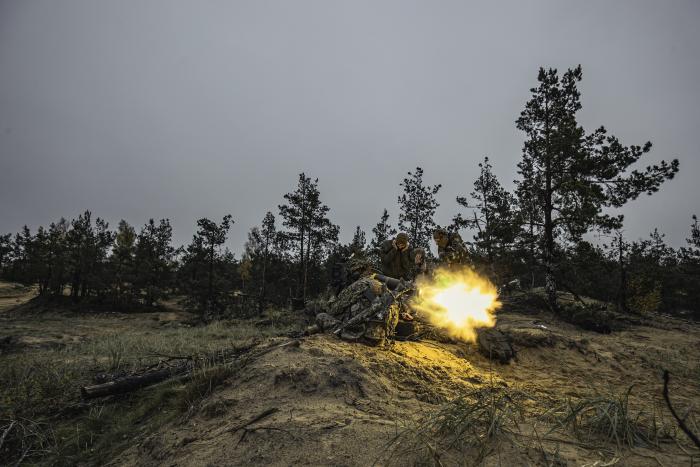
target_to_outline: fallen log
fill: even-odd
[[[84,399],[89,399],[130,392],[140,388],[158,383],[172,377],[187,373],[191,369],[191,365],[181,365],[153,371],[144,374],[127,376],[123,377],[101,384],[86,386],[81,388],[81,394]]]
[[[81,387],[81,394],[84,399],[90,399],[131,392],[147,386],[153,385],[174,377],[188,377],[196,367],[195,357],[186,357],[178,356],[173,358],[188,360],[175,365],[171,365],[165,368],[147,371],[137,375],[122,376],[101,384]],[[257,348],[258,342],[256,341],[244,347],[216,353],[204,358],[205,361],[221,363],[231,358],[241,359],[236,362],[238,371],[254,358],[258,358],[263,355],[274,350],[292,345],[299,345],[299,339],[293,339],[283,343],[259,349],[251,355],[248,354]]]

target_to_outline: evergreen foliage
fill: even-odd
[[[287,203],[279,206],[279,211],[283,219],[283,225],[289,229],[282,233],[283,239],[291,245],[296,254],[298,268],[297,297],[305,301],[310,281],[318,284],[321,277],[320,269],[328,252],[338,241],[339,227],[331,222],[328,218],[329,208],[321,202],[318,187],[318,179],[313,180],[302,173],[299,176],[296,190],[283,196]]]
[[[226,240],[229,229],[233,222],[231,215],[225,215],[220,224],[205,218],[199,219],[197,223],[198,229],[186,250],[180,272],[180,287],[187,297],[189,304],[201,311],[206,322],[214,317],[214,315],[223,312],[227,307],[230,296],[234,289],[236,265],[233,255],[228,249],[222,250],[222,246]]]
[[[582,80],[582,70],[579,66],[569,70],[560,77],[556,69],[539,69],[537,87],[531,89],[532,96],[516,122],[517,128],[526,134],[522,160],[518,165],[521,178],[517,182],[517,190],[525,211],[532,210],[529,216],[532,228],[536,227],[542,240],[536,243],[538,257],[545,269],[545,284],[550,306],[556,309],[556,269],[561,260],[557,255],[562,241],[576,242],[594,227],[608,230],[622,227],[623,217],[607,215],[606,208],[617,208],[645,193],[650,194],[656,192],[664,181],[672,178],[678,170],[678,159],[649,166],[641,171],[627,169],[652,149],[649,141],[642,146],[624,146],[602,126],[588,135],[577,122],[576,115],[581,108],[580,97],[576,84]]]
[[[676,250],[668,246],[662,233],[655,229],[648,239],[633,241],[622,236],[622,215],[612,215],[610,211],[643,194],[652,194],[678,171],[678,161],[662,162],[636,171],[632,167],[652,146],[624,146],[602,126],[589,134],[576,121],[581,105],[577,84],[582,78],[580,66],[559,76],[556,70],[539,69],[538,83],[515,125],[526,135],[514,193],[504,189],[487,157],[479,165],[479,174],[468,197],[459,195],[455,201],[468,212],[455,215],[451,230],[468,229],[474,233],[470,249],[472,263],[500,286],[518,278],[522,288],[545,287],[552,308],[557,309],[556,293],[563,291],[615,304],[619,310],[635,313],[666,312],[693,313],[700,318],[700,225],[693,215],[687,245]],[[224,245],[233,222],[229,214],[218,223],[205,218],[197,220],[197,232],[188,246],[175,249],[169,220],[149,221],[138,231],[123,219],[112,232],[107,222],[86,211],[70,221],[62,218],[33,232],[27,225],[16,234],[0,235],[0,275],[3,279],[36,286],[43,297],[119,308],[154,307],[172,295],[185,297],[185,303],[208,320],[237,309],[241,297],[253,298],[257,311],[270,302],[280,305],[301,304],[334,286],[334,273],[342,270],[350,255],[375,257],[381,244],[397,235],[384,208],[368,246],[365,231],[358,225],[349,244],[338,244],[339,227],[329,219],[330,208],[322,203],[317,180],[300,173],[294,190],[286,194],[279,210],[283,226],[279,228],[271,211],[250,231],[240,263]],[[429,251],[441,184],[425,185],[423,168],[418,167],[400,182],[398,226],[410,235],[410,242]],[[607,244],[590,238],[595,231]]]
[[[408,176],[400,184],[404,192],[397,198],[400,210],[399,219],[399,228],[408,234],[412,245],[424,248],[426,252],[430,252],[430,243],[433,231],[436,226],[434,219],[435,211],[439,205],[436,196],[441,188],[440,184],[429,186],[423,183],[423,170],[420,166],[413,172],[408,172]]]
[[[351,242],[349,246],[350,253],[359,256],[364,256],[366,248],[366,235],[359,225],[357,225]]]
[[[387,209],[384,209],[379,222],[372,229],[373,237],[370,243],[370,249],[376,253],[383,242],[394,237],[397,233],[396,229],[391,226],[389,222],[389,215]]]
[[[459,205],[472,210],[472,216],[463,217],[461,213],[457,214],[453,220],[454,229],[467,228],[477,232],[474,236],[474,252],[476,257],[482,257],[495,276],[506,276],[512,269],[513,249],[520,228],[515,196],[504,189],[492,170],[488,157],[485,157],[483,162],[478,164],[480,171],[479,177],[474,181],[474,189],[470,194],[471,200],[459,195],[456,200]],[[498,274],[495,269],[500,269]]]

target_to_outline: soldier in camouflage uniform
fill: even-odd
[[[467,265],[471,264],[467,249],[460,235],[456,232],[451,233],[441,228],[436,228],[433,233],[433,238],[438,248],[438,256],[441,263],[450,267],[457,265]]]
[[[331,301],[324,312],[316,314],[316,324],[311,332],[325,331],[334,333],[345,340],[360,341],[374,345],[383,345],[387,339],[393,336],[399,317],[399,306],[394,301],[394,297],[385,285],[371,276],[361,278],[341,291],[335,300]]]
[[[387,240],[383,242],[380,248],[380,253],[382,272],[386,275],[398,279],[411,279],[413,274],[414,262],[413,253],[409,243],[408,234],[401,232],[392,240]]]
[[[380,271],[374,268],[373,264],[367,257],[353,253],[346,260],[334,264],[331,271],[331,286],[333,291],[336,296],[345,288],[362,277],[368,276],[374,273],[379,273]]]

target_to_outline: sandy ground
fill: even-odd
[[[691,465],[691,455],[699,453],[670,440],[653,449],[640,447],[620,451],[607,444],[594,449],[562,431],[536,442],[532,435],[537,415],[563,402],[597,394],[622,394],[632,386],[632,406],[662,416],[670,424],[670,418],[662,400],[662,368],[672,371],[671,393],[676,407],[700,408],[700,325],[666,317],[655,317],[653,322],[605,335],[581,330],[546,313],[521,314],[505,310],[499,313],[497,326],[512,337],[518,358],[505,366],[483,357],[473,343],[396,342],[384,349],[344,342],[324,334],[300,338],[270,338],[258,346],[272,350],[251,361],[219,387],[193,415],[168,424],[158,432],[136,436],[125,450],[114,459],[103,459],[113,465],[416,465],[421,459],[401,459],[401,451],[393,451],[397,437],[451,399],[480,388],[502,388],[520,396],[518,402],[523,410],[522,435],[516,442],[493,443],[482,465],[585,465],[674,466]],[[119,314],[115,313],[87,314],[43,313],[39,316],[15,313],[12,308],[32,297],[32,291],[0,290],[0,326],[4,335],[12,334],[28,347],[68,345],[106,333],[127,332],[131,329],[152,329],[190,319],[190,315],[178,310],[150,313]],[[473,458],[447,455],[426,465],[472,465]]]
[[[181,425],[174,425],[134,446],[113,462],[117,465],[399,465],[385,455],[395,437],[442,403],[475,388],[499,385],[525,395],[522,402],[526,413],[535,414],[564,399],[589,396],[596,393],[624,393],[632,384],[634,405],[650,410],[662,407],[660,366],[666,363],[679,369],[692,364],[695,369],[678,375],[674,385],[677,405],[688,406],[700,402],[700,384],[698,366],[700,359],[700,328],[666,320],[667,329],[638,327],[613,335],[590,334],[549,320],[502,313],[499,326],[515,333],[545,335],[549,346],[530,348],[519,346],[518,360],[508,365],[497,365],[480,355],[474,345],[427,342],[398,342],[386,350],[346,343],[325,335],[310,336],[272,351],[249,366],[213,396],[199,414]],[[659,451],[639,448],[610,455],[577,446],[574,438],[560,437],[561,442],[543,443],[569,465],[685,465],[690,465],[690,458],[673,443],[664,444]],[[540,452],[526,443],[515,448],[506,444],[495,447],[485,465],[547,465]],[[443,465],[468,464],[468,459],[450,458]],[[276,411],[242,429],[236,429],[270,410]],[[671,349],[678,349],[677,362],[671,362]],[[283,339],[267,345],[284,344]],[[651,360],[653,354],[663,360]]]

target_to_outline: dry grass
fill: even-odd
[[[205,326],[188,327],[184,326],[153,329],[148,327],[91,338],[83,342],[55,349],[41,348],[0,356],[0,458],[11,465],[19,461],[69,465],[84,462],[91,463],[118,449],[145,431],[151,431],[169,420],[185,416],[197,409],[202,401],[235,372],[232,365],[215,362],[215,358],[206,358],[220,352],[237,348],[258,339],[288,333],[293,327],[276,313],[274,324],[256,327],[251,321],[215,322]],[[179,356],[196,356],[195,370],[188,381],[171,381],[127,395],[103,400],[84,402],[80,400],[79,388],[92,382],[93,377],[101,373],[116,375],[131,372]]]
[[[653,446],[658,447],[661,440],[673,438],[673,426],[666,422],[655,409],[651,413],[640,410],[636,410],[631,407],[630,398],[632,386],[627,391],[621,394],[616,394],[583,398],[575,402],[568,400],[563,404],[547,412],[542,418],[550,420],[556,424],[550,432],[556,429],[568,429],[578,438],[586,442],[599,442],[610,443],[616,446],[618,450],[640,446]]]
[[[424,464],[442,465],[443,460],[451,459],[449,463],[455,461],[455,456],[463,462],[467,459],[474,465],[481,463],[490,453],[498,442],[504,439],[511,439],[518,431],[518,424],[523,418],[523,409],[520,401],[524,395],[498,387],[489,386],[471,392],[446,403],[438,410],[421,421],[402,430],[392,442],[392,447],[389,451],[391,461],[400,463],[408,459]]]
[[[390,460],[398,465],[410,462],[420,465],[480,465],[489,457],[509,450],[523,456],[534,453],[545,466],[566,465],[559,453],[559,443],[563,440],[587,450],[607,454],[611,459],[620,458],[619,453],[639,447],[659,449],[662,442],[678,440],[678,431],[675,425],[661,415],[661,409],[648,411],[634,409],[631,404],[631,388],[620,394],[586,397],[574,401],[569,400],[544,413],[526,413],[524,401],[530,398],[522,392],[490,385],[452,400],[419,422],[403,428],[393,440],[384,462]],[[688,424],[696,427],[696,419],[691,414],[687,416]],[[555,432],[559,432],[559,437],[550,437]]]

